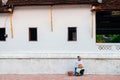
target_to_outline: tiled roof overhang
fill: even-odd
[[[115,10],[120,11],[120,0],[102,0],[102,3],[98,3],[97,0],[7,0],[9,1],[5,4],[7,5],[2,5],[2,0],[0,0],[0,12],[10,12],[6,10],[11,7],[12,7],[12,8],[16,6],[30,6],[39,5],[37,6],[46,5],[65,5],[80,4],[89,4],[93,5],[92,10],[93,11],[100,11]]]
[[[39,5],[37,6],[48,5],[66,5],[79,4],[91,4],[96,3],[96,0],[7,0],[9,1],[5,4],[7,5],[2,5],[2,0],[0,0],[0,13],[4,12],[2,13],[10,12],[6,10],[10,8],[13,7],[11,8],[18,6],[34,6]]]
[[[104,1],[100,4],[93,5],[94,7],[93,11],[109,11],[113,10],[116,11],[120,11],[120,0],[102,0]]]
[[[29,5],[27,6],[32,5],[54,5],[67,4],[91,4],[89,3],[96,1],[94,0],[9,0],[7,3],[7,5],[21,6],[24,6]]]
[[[48,5],[66,5],[79,4],[91,4],[96,2],[96,0],[7,0],[9,1],[5,4],[7,5],[2,5],[2,0],[0,0],[0,13],[4,12],[2,13],[10,12],[6,10],[12,7],[13,8],[17,6],[34,6],[39,5],[37,6]]]

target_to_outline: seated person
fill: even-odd
[[[82,63],[81,58],[80,56],[77,56],[77,60],[78,59],[75,63],[75,68],[74,75],[76,76],[80,76],[84,75],[84,68]]]

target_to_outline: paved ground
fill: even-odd
[[[116,75],[86,75],[77,77],[75,76],[60,75],[0,75],[0,80],[120,80],[120,75],[114,76]]]

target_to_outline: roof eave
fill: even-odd
[[[49,5],[75,5],[88,4],[92,4],[89,2],[79,2],[81,3],[75,2],[74,3],[72,2],[60,3],[55,2],[57,3],[53,2],[45,2],[41,3],[7,3],[6,5],[21,6],[42,6],[46,5],[44,6]]]

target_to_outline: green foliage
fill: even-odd
[[[96,35],[96,42],[99,43],[103,43],[106,42],[102,39],[102,35]]]
[[[96,35],[96,42],[99,43],[120,43],[120,34],[110,34],[106,35]],[[108,39],[110,40],[108,41],[102,37],[104,36]]]
[[[109,35],[110,39],[111,37],[111,42],[114,43],[120,43],[120,34],[116,34],[118,35]]]

